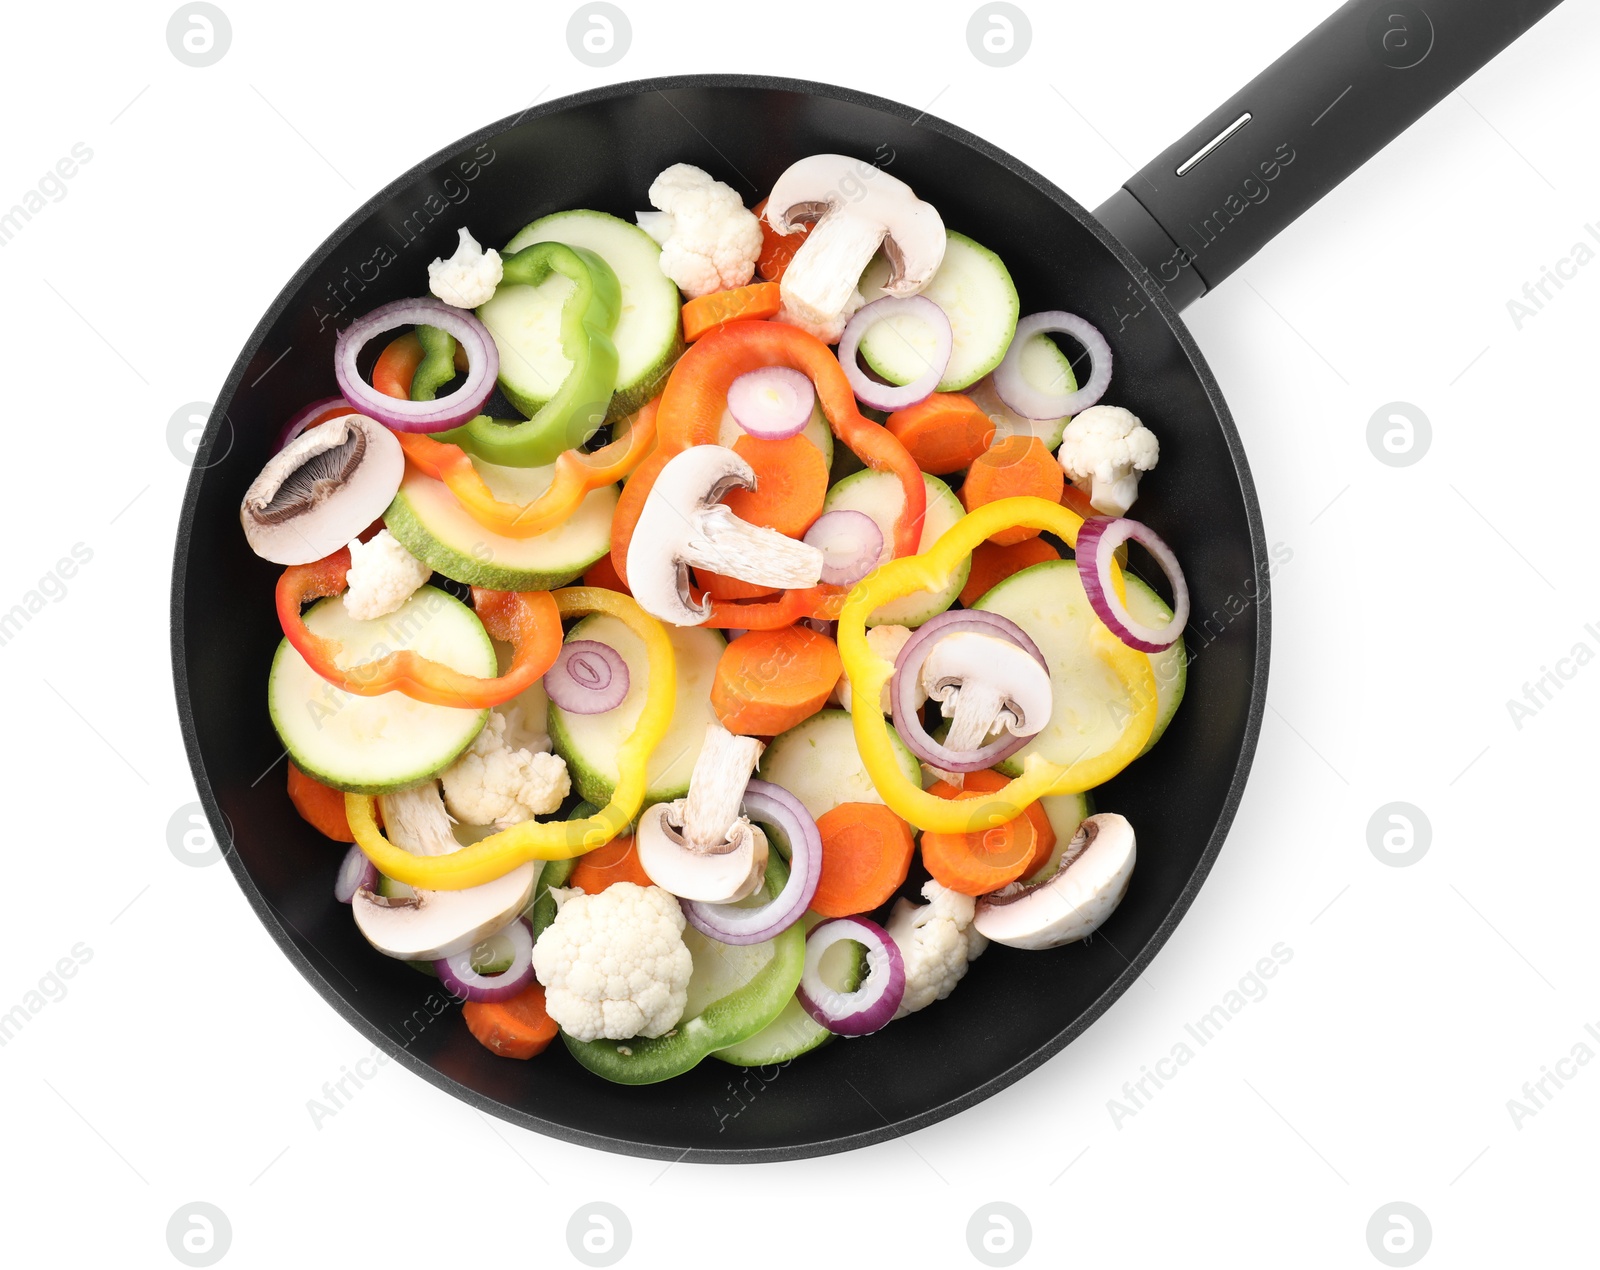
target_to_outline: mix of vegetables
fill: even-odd
[[[429,296],[379,306],[340,334],[333,369],[338,392],[291,419],[240,509],[250,547],[283,569],[275,600],[284,636],[268,678],[269,713],[289,755],[288,796],[309,825],[348,848],[333,888],[375,950],[436,976],[460,999],[470,1033],[498,1055],[528,1059],[560,1036],[577,1060],[608,1080],[638,1085],[682,1073],[709,1055],[739,1065],[784,1061],[838,1036],[865,1036],[948,995],[988,944],[1050,949],[1091,935],[1125,895],[1135,858],[1135,831],[1120,814],[1092,811],[1088,794],[1154,745],[1183,696],[1188,592],[1173,552],[1128,512],[1159,454],[1156,436],[1126,409],[1105,403],[1113,352],[1093,325],[1066,311],[1022,315],[1008,268],[895,177],[847,156],[818,154],[793,163],[752,211],[729,186],[684,163],[660,173],[635,224],[592,209],[542,217],[496,252],[461,228],[456,252],[428,268]],[[1165,575],[1172,603],[1124,569],[1134,541]],[[1083,383],[1054,335],[1070,337],[1088,358]]]

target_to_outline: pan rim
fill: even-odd
[[[361,1015],[303,950],[236,854],[200,748],[186,664],[184,591],[201,485],[227,410],[268,333],[315,270],[384,202],[453,157],[533,119],[621,97],[695,89],[747,89],[799,93],[874,109],[938,132],[1023,179],[1094,234],[1136,280],[1144,273],[1136,258],[1081,205],[1038,172],[982,138],[940,118],[891,99],[820,81],[739,73],[699,73],[624,81],[557,98],[495,121],[429,155],[367,199],[325,238],[288,280],[250,332],[222,386],[195,455],[180,507],[171,585],[170,642],[175,696],[186,755],[198,796],[220,850],[250,906],[291,964],[352,1027],[414,1073],[476,1110],[558,1140],[619,1154],[692,1163],[733,1164],[775,1162],[818,1157],[889,1141],[954,1116],[1007,1088],[1066,1048],[1131,987],[1188,912],[1215,863],[1242,800],[1264,717],[1270,653],[1271,614],[1268,553],[1259,499],[1241,439],[1218,382],[1179,314],[1160,292],[1146,288],[1147,299],[1172,332],[1207,396],[1233,463],[1245,510],[1257,598],[1251,607],[1256,641],[1249,702],[1240,749],[1216,824],[1192,873],[1159,925],[1105,990],[1056,1034],[1020,1060],[957,1097],[868,1131],[780,1146],[680,1150],[668,1144],[613,1137],[542,1119],[482,1094],[423,1061]]]

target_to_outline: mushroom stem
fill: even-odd
[[[658,473],[635,526],[627,553],[626,575],[636,601],[653,616],[682,627],[702,624],[710,614],[709,601],[691,601],[690,567],[774,589],[802,588],[817,585],[826,559],[821,549],[740,519],[719,500],[734,488],[754,489],[757,482],[752,466],[730,448],[703,444],[680,451]]]
[[[688,796],[671,804],[669,822],[680,828],[688,848],[701,854],[720,854],[733,849],[750,821],[739,814],[745,791],[765,745],[755,738],[731,734],[719,722],[708,723],[702,748],[691,774]]]
[[[768,585],[776,589],[815,586],[819,580],[824,558],[822,550],[768,528],[757,526],[738,518],[725,504],[716,503],[696,513],[691,520],[690,533],[681,550],[681,559],[689,566],[753,584]]]
[[[797,263],[796,277],[792,279],[785,272],[786,297],[809,312],[831,314],[842,312],[856,287],[861,274],[885,239],[885,225],[865,217],[851,214],[847,208],[835,208],[819,219],[795,256],[791,267]],[[795,220],[795,208],[790,208],[789,219]]]
[[[380,796],[379,802],[388,839],[414,855],[435,856],[453,853],[463,847],[451,828],[454,822],[443,802],[438,781],[430,780],[419,786]]]
[[[952,720],[944,744],[949,750],[968,751],[979,749],[1001,725],[1002,716],[1006,706],[1006,697],[1000,690],[980,680],[968,679],[956,690],[945,697],[941,705],[941,713]],[[935,773],[943,780],[956,788],[964,788],[964,774],[934,768]]]

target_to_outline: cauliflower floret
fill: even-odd
[[[431,568],[412,555],[387,529],[382,529],[367,543],[355,539],[348,544],[351,561],[347,576],[348,588],[343,597],[344,606],[351,617],[360,620],[371,620],[394,614],[431,576]]]
[[[498,252],[492,248],[485,251],[465,227],[460,227],[458,247],[449,259],[435,258],[428,267],[429,287],[434,296],[455,307],[473,309],[487,302],[493,295],[503,276],[503,262]]]
[[[679,1022],[687,1003],[687,986],[693,969],[691,953],[681,937],[686,925],[677,899],[659,887],[620,882],[593,896],[574,889],[550,888],[558,909],[555,920],[540,936],[533,951],[533,970],[546,991],[546,1011],[569,1036],[582,1041],[662,1036]]]
[[[540,680],[517,698],[500,707],[506,718],[506,741],[511,748],[547,754],[552,751],[552,742],[548,732],[548,703]]]
[[[914,632],[908,627],[896,624],[884,624],[869,628],[866,633],[866,641],[871,653],[893,664]],[[848,675],[841,675],[835,689],[836,698],[841,708],[847,711],[851,709],[852,697],[851,687]],[[889,682],[886,682],[880,693],[880,711],[886,715],[892,713]]]
[[[799,328],[830,345],[838,343],[849,320],[866,302],[861,290],[857,289],[852,292],[842,312],[830,315],[820,314],[806,307],[794,304],[786,297],[782,299],[776,320]]]
[[[1113,516],[1125,515],[1137,497],[1140,474],[1155,468],[1159,457],[1158,438],[1125,408],[1098,404],[1077,414],[1066,427],[1057,456],[1068,478],[1080,486],[1089,483],[1091,505],[1100,512]]]
[[[640,223],[661,245],[660,268],[690,299],[750,282],[763,243],[759,219],[745,207],[737,192],[698,167],[682,163],[670,166],[658,175],[648,191],[649,202],[664,215],[641,214]]]
[[[501,711],[491,710],[488,721],[469,748],[442,775],[445,802],[451,814],[462,823],[504,828],[555,812],[570,791],[570,779],[564,760],[556,755],[513,746],[506,736],[511,721]]]
[[[918,907],[903,899],[897,902],[886,929],[899,948],[905,963],[905,994],[895,1018],[900,1018],[948,996],[965,974],[969,963],[982,953],[989,943],[972,925],[975,911],[975,898],[953,891],[931,880],[922,887],[922,895],[931,902]]]

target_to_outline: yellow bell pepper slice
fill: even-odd
[[[530,821],[515,825],[453,853],[435,856],[416,856],[390,842],[376,826],[371,796],[346,793],[346,815],[357,844],[381,873],[409,885],[426,890],[456,890],[477,886],[499,878],[526,861],[566,859],[586,854],[619,836],[637,816],[647,788],[647,762],[670,725],[675,702],[675,658],[664,627],[629,596],[601,588],[573,586],[552,593],[562,619],[604,612],[624,622],[644,643],[648,661],[648,685],[645,702],[636,725],[618,752],[618,780],[609,802],[591,817],[574,821]]]
[[[972,802],[943,799],[924,791],[905,777],[897,761],[888,721],[878,708],[881,690],[892,674],[893,664],[873,653],[865,638],[865,619],[882,604],[918,591],[937,591],[978,545],[1004,529],[1023,526],[1049,531],[1074,546],[1084,518],[1059,504],[1035,497],[1012,497],[989,503],[961,518],[926,552],[889,561],[851,589],[838,621],[837,644],[851,687],[853,732],[863,763],[880,796],[891,809],[921,830],[943,833],[970,833],[1006,822],[1044,795],[1076,793],[1097,786],[1118,773],[1138,755],[1153,730],[1157,715],[1157,689],[1149,659],[1101,626],[1094,632],[1092,652],[1119,678],[1127,697],[1127,722],[1115,744],[1103,752],[1060,765],[1034,752],[1024,760],[1022,774],[982,800],[987,824],[975,824]],[[1113,582],[1120,596],[1124,586],[1120,568],[1113,564]]]

